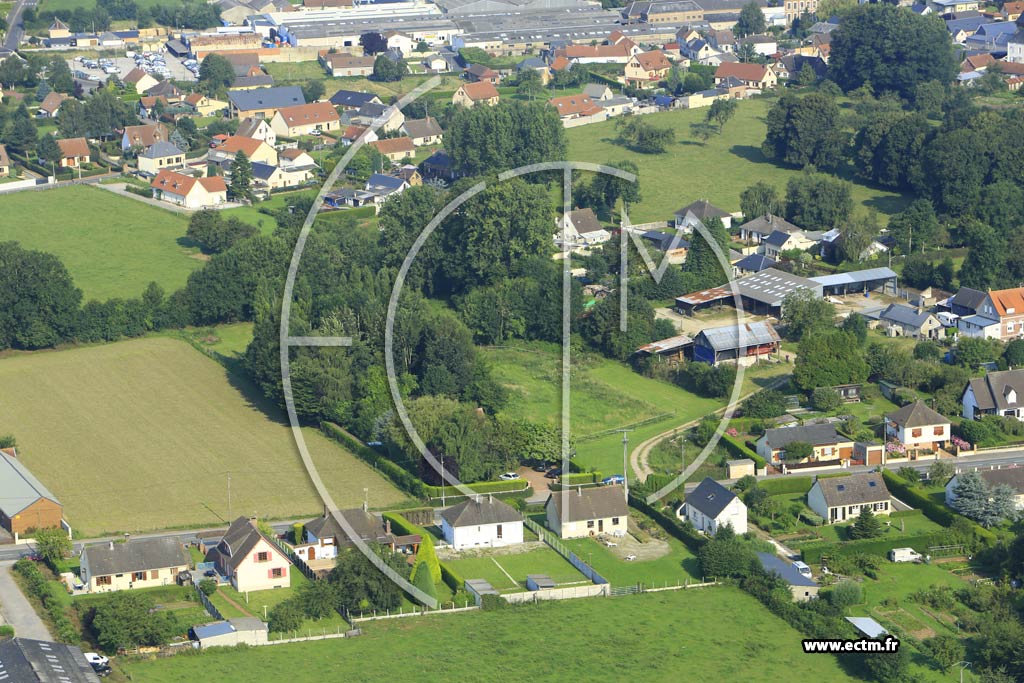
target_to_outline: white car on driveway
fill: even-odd
[[[505,481],[512,481],[520,479],[520,477],[517,473],[513,472],[507,472],[501,475],[500,475],[499,479]]]

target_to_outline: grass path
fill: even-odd
[[[636,477],[641,481],[645,481],[653,472],[649,465],[649,458],[652,450],[660,442],[675,435],[680,431],[696,426],[703,417],[672,428],[650,438],[638,445],[630,454],[630,465]],[[765,389],[777,388],[785,384],[789,379],[789,375],[783,375],[773,380],[765,386],[755,389],[740,397],[738,403],[745,400],[754,394]],[[695,460],[686,469],[693,472],[704,460]],[[716,415],[724,412],[727,406],[723,406],[710,414]]]

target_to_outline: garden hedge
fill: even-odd
[[[770,495],[779,495],[801,493],[807,493],[815,481],[812,477],[787,475],[782,477],[775,477],[759,481],[758,486]]]
[[[444,582],[454,593],[464,588],[465,584],[464,578],[443,561],[440,562],[443,583]]]
[[[883,470],[882,474],[885,482],[891,493],[898,499],[914,508],[921,510],[926,517],[937,524],[948,528],[958,519],[964,520],[971,528],[975,537],[986,545],[992,546],[998,541],[997,537],[992,531],[932,500],[920,491],[912,487],[904,480],[888,470]]]
[[[889,539],[874,539],[837,544],[812,544],[801,548],[801,559],[808,564],[816,564],[820,562],[822,556],[832,556],[836,555],[847,556],[856,554],[887,555],[889,551],[895,548],[910,547],[925,555],[929,546],[942,545],[943,537],[942,533],[932,533],[913,536],[900,536]]]
[[[689,526],[683,524],[677,519],[650,505],[643,499],[630,495],[628,501],[629,505],[643,513],[659,524],[669,534],[686,545],[692,552],[697,553],[709,540]]]
[[[764,470],[767,466],[766,461],[753,450],[730,435],[723,433],[720,442],[729,453],[736,458],[748,458],[754,461],[758,469]]]
[[[465,484],[476,493],[507,493],[526,492],[529,488],[528,482],[523,479],[508,481],[496,481]],[[423,485],[423,490],[429,498],[435,499],[442,497],[442,486]],[[454,498],[464,496],[456,487],[448,485],[443,488],[445,496]]]
[[[383,454],[363,444],[354,436],[336,424],[328,422],[321,422],[320,427],[322,432],[327,436],[338,442],[348,450],[364,461],[372,465],[392,481],[399,488],[418,498],[424,498],[426,494],[424,485],[419,478],[390,460]]]

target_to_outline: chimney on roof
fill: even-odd
[[[391,530],[391,523],[390,519],[385,518],[385,532],[387,535],[391,535],[392,531]]]

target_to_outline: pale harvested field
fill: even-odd
[[[182,341],[169,338],[149,338],[93,347],[12,356],[0,359],[0,433],[14,433],[22,459],[65,505],[65,516],[80,535],[219,524],[228,519],[227,478],[231,474],[231,514],[275,518],[317,515],[323,508],[302,466],[291,432],[276,409],[267,407],[248,387],[236,387],[224,367]],[[380,507],[401,502],[406,496],[370,468],[316,430],[306,429],[306,439],[322,477],[341,508],[361,505],[367,487],[371,506]]]

